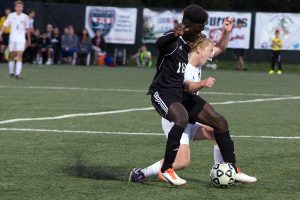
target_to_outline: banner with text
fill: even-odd
[[[137,8],[126,8],[106,7],[90,6],[86,6],[85,23],[85,28],[88,30],[90,37],[94,37],[96,30],[100,30],[105,39],[106,43],[130,44],[134,44],[136,35],[137,13]]]
[[[208,11],[209,17],[203,33],[210,37],[214,42],[218,41],[221,35],[222,26],[224,18],[228,16],[236,18],[236,25],[237,21],[243,21],[242,27],[237,30],[239,28],[234,27],[232,34],[239,34],[239,37],[236,37],[236,35],[232,35],[230,41],[228,45],[229,48],[243,48],[248,49],[249,47],[250,36],[251,20],[251,13],[233,12],[214,12]],[[146,8],[143,11],[143,35],[142,39],[143,43],[155,43],[156,39],[162,35],[166,31],[173,29],[176,24],[177,23],[182,21],[182,12],[173,10],[161,10],[159,11]]]
[[[255,35],[254,46],[255,49],[271,49],[272,40],[275,36],[275,31],[279,29],[279,36],[283,42],[282,50],[300,50],[300,14],[284,13],[256,13]]]

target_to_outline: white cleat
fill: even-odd
[[[235,177],[235,181],[243,183],[254,183],[258,180],[256,179],[258,178],[250,176],[245,174],[241,172],[239,168],[238,167],[237,172]]]
[[[160,174],[166,179],[166,181],[172,185],[178,186],[183,185],[187,183],[187,181],[181,178],[176,174],[172,168],[168,168],[170,169],[165,170],[165,172]]]

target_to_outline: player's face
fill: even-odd
[[[24,7],[23,4],[16,4],[15,6],[15,10],[17,13],[21,13],[22,12]]]
[[[193,42],[196,41],[197,38],[200,33],[204,30],[204,25],[202,24],[196,23],[193,23],[185,25],[188,29],[189,27],[189,31],[184,35],[184,39],[187,41]]]
[[[207,63],[208,61],[212,61],[213,55],[214,55],[213,44],[211,43],[209,43],[205,48],[200,50],[199,59],[199,65],[203,65]]]

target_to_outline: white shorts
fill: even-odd
[[[201,126],[201,124],[199,123],[191,124],[189,123],[183,133],[180,142],[180,144],[189,144],[189,141],[192,140],[197,132],[197,131]],[[169,130],[170,131],[174,124],[173,122],[169,122],[169,121],[163,118],[162,119],[162,127],[165,135],[168,139]]]
[[[26,42],[24,41],[9,41],[9,48],[8,46],[9,52],[14,52],[23,51],[25,50]]]

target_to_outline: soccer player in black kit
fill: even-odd
[[[195,41],[203,29],[208,16],[207,12],[202,7],[195,5],[190,5],[184,9],[182,24],[177,25],[174,30],[166,33],[156,41],[156,45],[159,50],[159,55],[157,65],[157,71],[152,83],[149,88],[149,92],[153,106],[160,115],[170,121],[175,122],[168,135],[164,160],[163,164],[161,168],[161,173],[168,182],[173,185],[182,185],[186,183],[186,180],[180,178],[173,170],[172,165],[174,161],[180,144],[180,140],[183,132],[188,123],[199,122],[210,126],[214,128],[214,133],[216,141],[219,146],[225,162],[232,163],[236,170],[235,162],[234,145],[230,137],[227,122],[224,117],[217,113],[210,104],[197,95],[194,95],[185,91],[183,83],[185,68],[188,62],[188,55],[190,51],[189,43]],[[142,182],[144,178],[140,169],[133,169],[130,175],[131,182]],[[229,38],[229,32],[223,31],[220,41],[220,50],[225,51]],[[233,21],[228,21],[228,23],[233,23]]]

